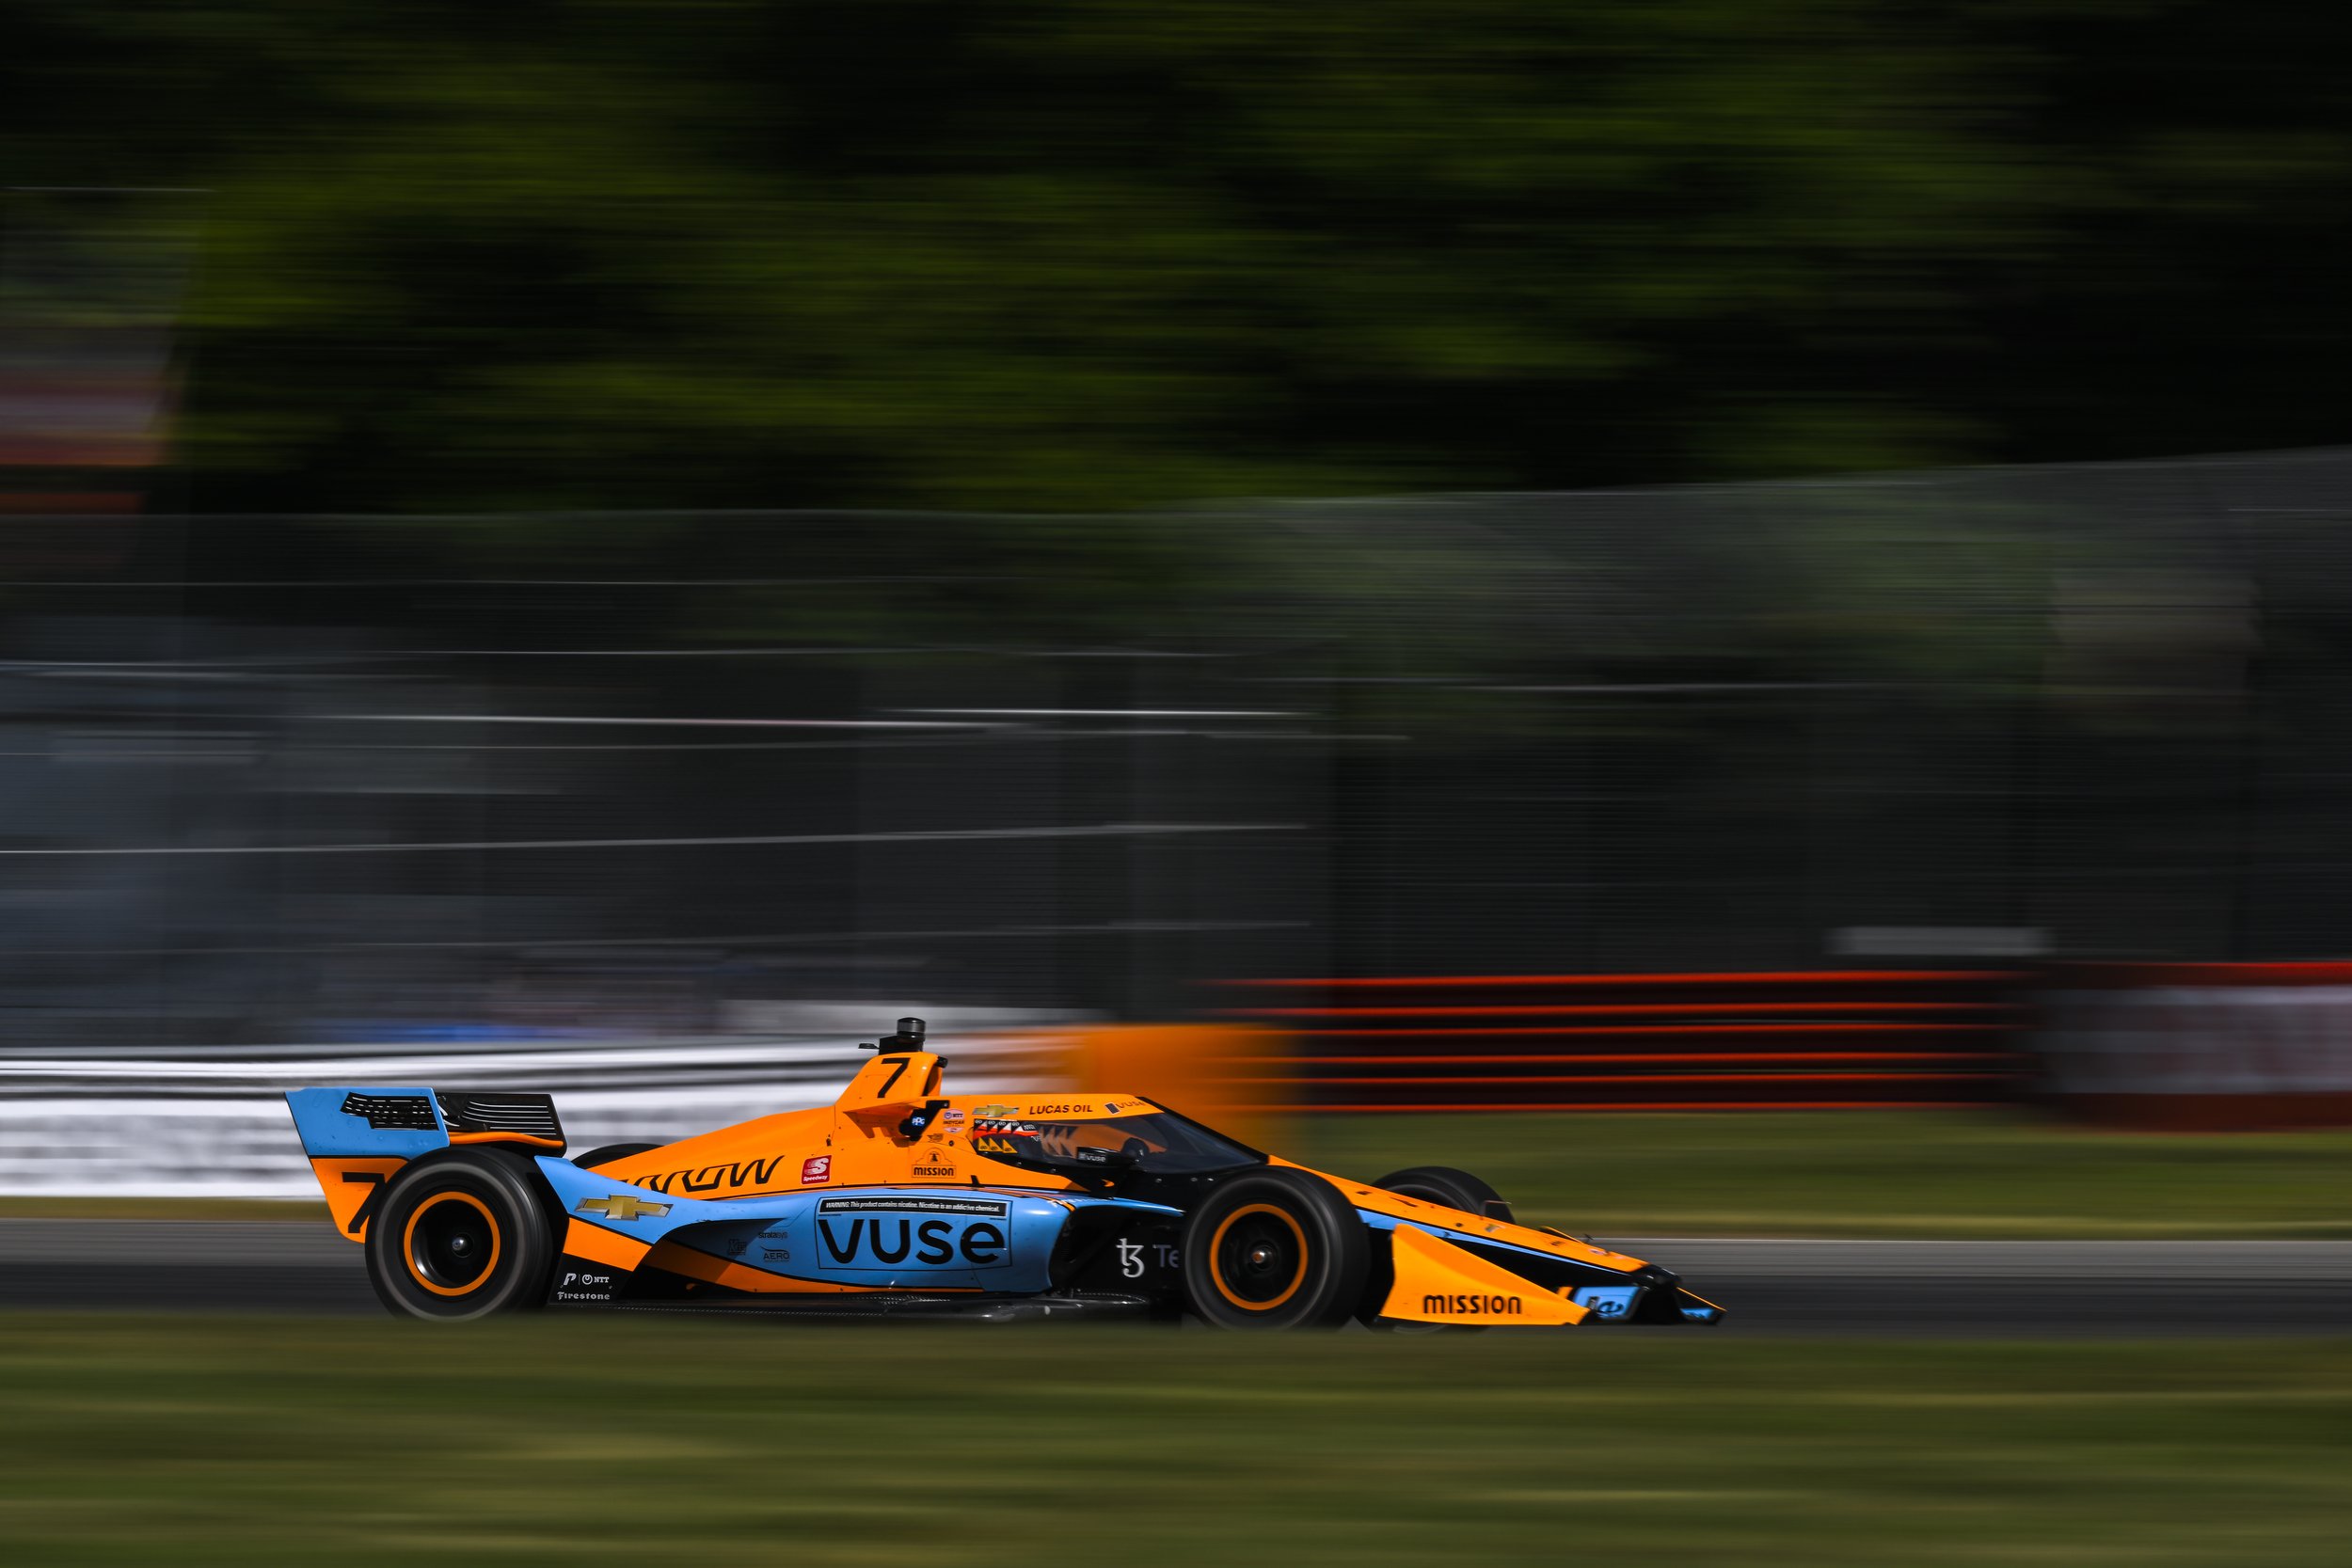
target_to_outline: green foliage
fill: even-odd
[[[2178,182],[2221,231],[2293,209],[2344,171],[2343,137],[2240,122],[2245,94],[2207,101],[2210,125],[2112,102],[2091,131],[2054,123],[2090,62],[2141,19],[2134,7],[1899,7],[1868,0],[1559,8],[1527,0],[955,6],[934,0],[458,5],[199,0],[175,8],[60,7],[21,26],[8,71],[0,176],[12,182],[203,186],[206,212],[187,436],[201,505],[372,510],[644,505],[904,505],[1009,510],[1124,508],[1224,495],[1540,485],[1893,466],[1997,452],[2022,434],[1986,370],[2016,335],[2018,289],[2069,282],[2074,215],[2147,214],[2135,191]]]

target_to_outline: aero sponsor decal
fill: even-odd
[[[1148,1261],[1155,1255],[1158,1267],[1163,1270],[1173,1270],[1179,1265],[1181,1259],[1180,1249],[1175,1243],[1133,1242],[1123,1236],[1116,1239],[1116,1247],[1120,1261],[1119,1272],[1122,1277],[1133,1279],[1144,1277]]]
[[[824,1269],[886,1269],[911,1264],[927,1268],[990,1268],[1009,1265],[1008,1204],[998,1199],[839,1198],[824,1200],[819,1206],[818,1263]]]
[[[752,1160],[666,1172],[639,1179],[634,1184],[673,1196],[764,1188],[771,1183],[775,1170],[784,1161],[783,1155]]]
[[[805,1186],[829,1182],[831,1157],[827,1155],[811,1157],[804,1160],[801,1173],[801,1183]]]
[[[565,1268],[559,1276],[553,1295],[557,1301],[608,1302],[613,1299],[615,1275],[611,1272],[583,1268]],[[568,1257],[562,1260],[568,1265],[581,1261]]]
[[[645,1217],[663,1217],[671,1212],[671,1205],[644,1200],[626,1195],[613,1195],[605,1196],[583,1198],[576,1207],[574,1212],[599,1214],[613,1221],[628,1222]]]
[[[971,1147],[976,1152],[994,1156],[1018,1155],[1033,1151],[1039,1129],[1034,1125],[1000,1118],[984,1117],[973,1122]]]
[[[1454,1294],[1431,1294],[1422,1296],[1422,1308],[1426,1315],[1449,1315],[1518,1316],[1524,1313],[1524,1300],[1518,1295]]]
[[[1611,1286],[1607,1287],[1584,1287],[1574,1290],[1569,1295],[1573,1302],[1602,1320],[1625,1319],[1631,1311],[1635,1301],[1642,1291],[1640,1286]]]

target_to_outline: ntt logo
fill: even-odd
[[[1428,1314],[1470,1315],[1522,1315],[1523,1299],[1516,1295],[1440,1294],[1424,1294],[1422,1310]]]

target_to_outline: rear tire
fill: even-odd
[[[1471,1174],[1453,1167],[1425,1166],[1395,1171],[1373,1183],[1376,1188],[1419,1200],[1459,1210],[1475,1216],[1515,1223],[1510,1207],[1490,1185]]]
[[[544,1305],[553,1264],[553,1240],[531,1176],[515,1157],[489,1150],[453,1149],[424,1156],[403,1168],[393,1179],[371,1225],[364,1248],[370,1281],[380,1300],[395,1316],[461,1322]]]
[[[1184,1291],[1190,1309],[1213,1326],[1239,1329],[1327,1328],[1347,1321],[1364,1292],[1371,1242],[1359,1214],[1329,1181],[1289,1167],[1268,1166],[1221,1180],[1186,1221],[1182,1244]]]

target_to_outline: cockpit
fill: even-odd
[[[974,1152],[1009,1164],[1067,1175],[1136,1173],[1153,1176],[1186,1176],[1264,1164],[1264,1156],[1173,1112],[1158,1109],[1142,1114],[1077,1121],[1011,1117],[975,1117],[969,1132]]]

